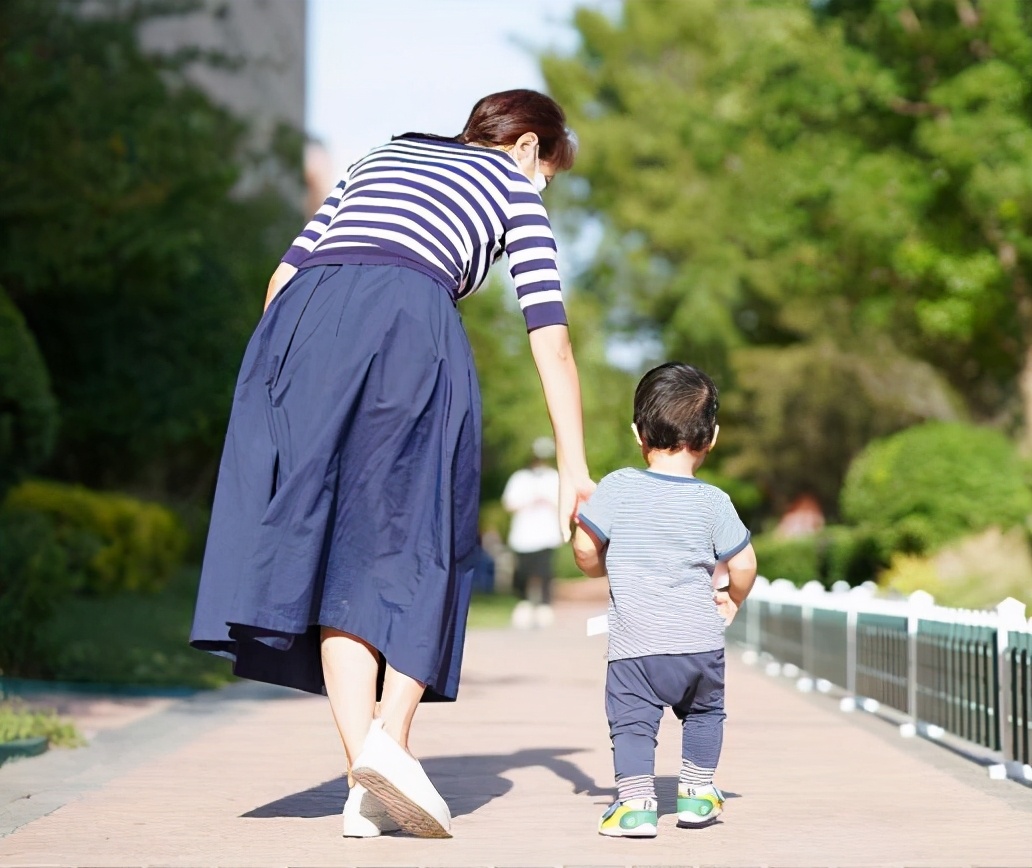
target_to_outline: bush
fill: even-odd
[[[955,423],[926,423],[872,443],[851,464],[841,496],[842,511],[848,519],[880,538],[885,551],[921,554],[970,533],[996,526],[1006,529],[1024,524],[1032,508],[1032,493],[1025,483],[1022,465],[1011,442],[993,429]]]
[[[753,537],[752,541],[756,554],[759,574],[772,581],[781,578],[785,578],[800,586],[809,581],[821,578],[820,538],[816,535],[788,538],[781,537],[768,533]]]
[[[853,586],[875,580],[881,570],[888,565],[890,554],[885,540],[866,528],[852,528],[841,526],[828,526],[821,532],[821,581],[828,587],[838,581],[844,581]]]
[[[119,591],[156,591],[164,585],[181,565],[188,541],[188,536],[181,523],[171,511],[157,504],[144,502],[121,494],[94,492],[81,487],[41,481],[27,481],[14,489],[7,495],[8,510],[41,514],[51,520],[71,572],[84,576],[83,590],[95,594],[107,594]]]
[[[76,747],[84,745],[85,741],[75,728],[74,724],[57,716],[53,711],[28,708],[20,701],[0,702],[0,744],[35,737],[45,737],[50,745],[62,747]]]
[[[51,455],[57,428],[57,404],[51,392],[47,369],[34,339],[21,314],[0,287],[0,499],[6,489],[26,473],[41,465]]]
[[[25,674],[35,674],[41,657],[40,627],[52,614],[57,603],[72,591],[80,578],[68,570],[68,560],[51,522],[44,515],[5,510],[0,512],[0,673],[15,671]]]
[[[841,526],[828,526],[818,533],[806,536],[786,538],[772,533],[762,534],[752,538],[757,555],[759,573],[771,580],[785,578],[800,586],[811,580],[819,580],[826,588],[840,580],[854,586],[876,579],[880,571],[888,565],[890,554],[881,538],[866,528],[852,528]]]

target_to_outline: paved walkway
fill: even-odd
[[[2,866],[528,866],[709,865],[742,866],[1032,866],[1032,790],[1012,781],[989,781],[986,770],[934,743],[902,739],[883,721],[860,714],[844,715],[829,697],[803,694],[730,656],[729,717],[718,783],[729,795],[723,823],[705,830],[678,831],[672,811],[679,758],[679,728],[672,715],[664,720],[658,753],[660,836],[652,840],[609,840],[596,835],[597,816],[612,799],[611,757],[602,706],[604,637],[584,637],[584,621],[598,606],[567,602],[552,629],[537,632],[477,631],[469,636],[461,699],[454,705],[427,705],[419,711],[413,746],[449,803],[454,816],[454,839],[433,842],[395,834],[372,840],[348,840],[339,836],[343,757],[325,701],[247,683],[180,701],[148,717],[99,734],[89,748],[12,763],[0,769],[0,857]]]

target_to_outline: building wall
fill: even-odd
[[[141,46],[150,51],[169,53],[188,47],[217,53],[239,62],[229,69],[201,61],[192,63],[187,70],[187,77],[232,112],[247,119],[253,128],[248,153],[244,158],[245,171],[237,190],[243,195],[272,182],[303,209],[305,197],[302,174],[305,97],[305,0],[204,0],[197,12],[158,18],[146,22],[140,29]],[[288,160],[297,170],[286,174],[281,163],[271,157],[273,143],[288,143]],[[292,137],[276,133],[284,126],[293,132]]]

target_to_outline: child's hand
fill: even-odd
[[[729,626],[734,619],[738,611],[738,607],[732,599],[726,590],[718,590],[713,593],[713,598],[718,612],[724,619],[725,626]]]
[[[730,581],[729,569],[726,561],[718,561],[715,565],[712,577],[712,586],[715,591],[724,590],[728,588]]]

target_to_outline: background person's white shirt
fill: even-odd
[[[508,537],[509,548],[517,554],[557,548],[562,545],[562,533],[558,517],[559,475],[555,468],[548,465],[518,470],[508,480],[502,496],[502,504],[513,516]]]

